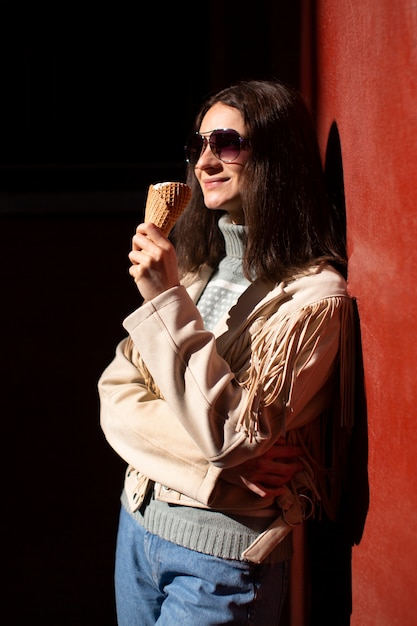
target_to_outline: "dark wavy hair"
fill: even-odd
[[[251,153],[245,167],[241,193],[244,218],[247,229],[247,243],[243,263],[245,274],[251,281],[255,276],[268,281],[278,282],[304,269],[321,259],[327,259],[344,272],[346,264],[345,238],[335,218],[335,211],[327,195],[323,170],[315,129],[309,112],[298,91],[277,81],[252,80],[239,82],[212,95],[205,101],[196,117],[194,131],[199,130],[203,117],[212,106],[219,102],[241,111],[251,144]],[[223,238],[217,224],[222,211],[205,208],[202,191],[194,173],[194,167],[189,165],[187,171],[187,182],[192,189],[192,199],[172,233],[181,272],[194,271],[204,262],[215,268],[225,254]]]

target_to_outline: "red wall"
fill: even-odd
[[[361,327],[368,415],[370,504],[362,539],[353,551],[353,605],[352,626],[410,626],[417,623],[416,561],[417,557],[417,429],[415,425],[417,408],[417,240],[417,4],[415,0],[319,0],[311,3],[307,0],[303,4],[303,35],[302,88],[316,115],[320,141],[324,154],[331,125],[336,122],[340,136],[346,201],[350,293],[357,298]]]

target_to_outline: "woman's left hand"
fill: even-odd
[[[244,486],[251,491],[262,497],[276,497],[283,494],[285,490],[284,486],[290,481],[296,472],[301,471],[304,467],[303,463],[298,459],[302,452],[298,446],[290,445],[286,444],[285,439],[281,437],[266,453],[261,456],[249,460],[234,468],[228,469],[223,471],[222,476],[226,481],[240,486]]]
[[[179,279],[176,255],[174,247],[157,226],[151,223],[141,223],[137,228],[132,240],[132,249],[128,256],[132,264],[128,271],[133,278],[144,300],[148,301],[170,288],[179,285]]]

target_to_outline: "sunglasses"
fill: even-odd
[[[197,132],[190,137],[185,148],[186,162],[194,166],[199,159],[203,150],[209,145],[212,152],[215,157],[225,163],[230,163],[237,159],[241,150],[248,149],[250,145],[250,141],[240,136],[238,132],[232,129],[217,129],[207,133],[201,134]]]

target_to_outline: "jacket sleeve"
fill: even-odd
[[[219,467],[232,467],[256,455],[262,454],[285,430],[301,426],[318,416],[328,403],[330,381],[339,349],[341,299],[305,307],[297,314],[273,318],[267,323],[261,322],[247,380],[237,380],[226,361],[217,353],[215,335],[205,330],[197,309],[184,287],[179,286],[165,292],[144,305],[125,320],[124,324],[161,392],[168,409],[164,409],[164,424],[169,430],[168,420],[174,420],[180,436],[197,447],[209,462]],[[129,392],[131,404],[129,429],[136,433],[142,421],[135,416],[144,392],[131,386],[128,390],[113,390],[118,397]],[[121,420],[118,408],[110,419]],[[152,411],[148,411],[149,419],[154,419]]]
[[[189,434],[176,419],[169,405],[162,399],[150,391],[138,361],[139,356],[128,336],[118,344],[114,358],[103,372],[98,382],[98,388],[100,400],[100,423],[106,439],[115,451],[128,463],[156,482],[166,485],[198,501],[206,501],[211,493],[220,473],[219,469],[209,464]]]

